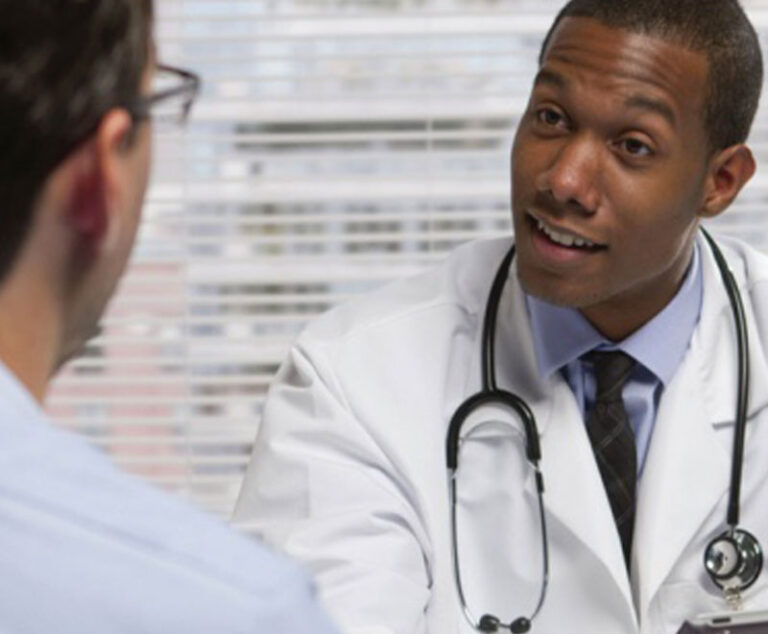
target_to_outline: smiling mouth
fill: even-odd
[[[557,230],[546,224],[542,220],[529,214],[528,218],[531,225],[538,233],[559,247],[577,250],[590,251],[599,251],[607,248],[607,245],[599,244],[582,237],[569,233]]]

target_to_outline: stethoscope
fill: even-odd
[[[504,628],[515,634],[527,632],[543,606],[549,580],[549,556],[546,519],[543,500],[544,484],[540,467],[541,453],[536,420],[530,408],[519,396],[498,388],[495,371],[495,335],[499,305],[515,253],[514,244],[503,259],[495,275],[487,301],[482,332],[482,388],[458,407],[450,422],[446,442],[446,456],[449,480],[453,564],[456,587],[465,618],[474,629],[481,632],[494,632]],[[478,620],[468,606],[462,584],[458,548],[456,503],[457,499],[457,476],[461,428],[473,412],[489,405],[500,406],[515,413],[522,424],[526,439],[526,458],[534,473],[537,493],[540,528],[542,537],[542,580],[538,601],[530,616],[522,616],[508,623],[491,614],[484,614]],[[746,323],[742,299],[735,280],[722,253],[710,235],[702,229],[703,234],[713,253],[728,295],[734,318],[738,350],[738,393],[726,530],[708,543],[704,555],[704,567],[712,581],[722,590],[729,605],[736,608],[740,601],[740,593],[754,583],[762,571],[763,557],[759,542],[751,533],[739,528],[740,499],[749,385],[749,354]]]

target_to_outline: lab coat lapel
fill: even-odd
[[[708,247],[702,249],[704,293],[701,317],[685,359],[662,396],[639,490],[634,539],[633,575],[641,614],[646,614],[655,595],[677,560],[728,491],[730,480],[732,434],[736,405],[737,349],[731,309],[720,276]],[[768,403],[768,374],[763,357],[754,355],[751,361],[752,386],[748,411],[750,418]],[[754,330],[748,306],[748,330]],[[743,271],[734,271],[738,280],[743,280]]]
[[[509,316],[500,320],[496,340],[499,387],[515,390],[531,407],[538,423],[542,453],[542,469],[545,485],[544,503],[549,516],[562,524],[604,564],[624,597],[630,620],[636,620],[629,581],[614,521],[578,406],[568,385],[559,374],[543,381],[539,376],[525,299],[514,272],[508,281],[500,307],[501,315]],[[525,489],[532,497],[536,496],[533,475],[531,471]],[[557,570],[551,570],[551,575],[557,575]]]
[[[717,433],[706,407],[706,392],[709,387],[701,382],[695,358],[684,364],[666,389],[658,410],[653,436],[639,488],[633,548],[633,572],[640,614],[647,614],[650,603],[677,559],[721,498],[728,486],[729,456]]]
[[[635,621],[636,617],[628,575],[615,523],[580,412],[569,386],[558,376],[551,387],[551,397],[554,402],[551,419],[546,426],[546,432],[542,434],[542,467],[546,486],[545,505],[551,515],[568,528],[587,549],[591,550],[607,569],[624,598],[630,621]]]

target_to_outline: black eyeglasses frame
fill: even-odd
[[[136,122],[151,119],[151,110],[157,104],[167,99],[180,96],[186,96],[181,113],[180,123],[185,122],[200,90],[201,80],[200,76],[192,71],[173,66],[160,64],[156,68],[156,72],[170,73],[179,77],[181,81],[179,85],[144,96],[140,96],[123,106]]]

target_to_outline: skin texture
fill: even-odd
[[[546,52],[512,148],[512,204],[519,278],[526,292],[552,303],[577,308],[607,339],[622,340],[655,316],[675,295],[688,267],[699,219],[722,213],[755,171],[754,159],[745,144],[711,152],[703,116],[709,65],[704,55],[664,40],[609,27],[589,18],[566,18],[558,27]],[[536,227],[539,221],[560,233],[590,241],[598,246],[587,248],[563,248],[553,243]]]

